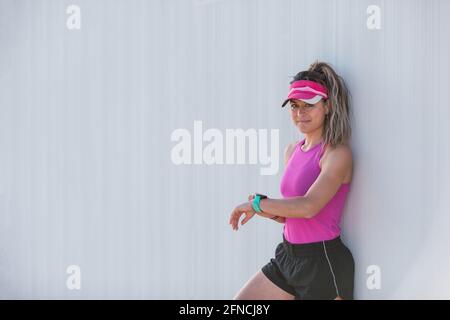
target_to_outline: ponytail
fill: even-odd
[[[317,61],[310,65],[308,72],[320,74],[320,81],[328,88],[328,96],[327,103],[329,111],[325,118],[324,123],[323,137],[324,145],[328,145],[335,146],[339,144],[343,144],[349,141],[351,135],[350,116],[350,93],[344,81],[333,69],[329,64]]]

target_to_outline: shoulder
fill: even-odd
[[[350,157],[351,159],[352,153],[351,147],[347,144],[339,144],[339,145],[332,147],[327,148],[330,155],[332,154],[335,156],[346,157]]]
[[[340,144],[333,147],[331,146],[327,147],[321,160],[321,167],[327,164],[332,163],[341,167],[347,167],[351,166],[353,157],[351,147],[347,144]]]
[[[284,150],[284,155],[285,163],[286,165],[291,156],[298,142],[294,142],[287,145]]]

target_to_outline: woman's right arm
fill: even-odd
[[[279,217],[275,215],[266,213],[264,212],[257,212],[254,214],[256,214],[262,217],[266,218],[271,219],[280,223],[284,223],[285,221],[285,217]],[[249,201],[253,201],[254,197],[254,194],[250,195],[249,195],[248,199]]]
[[[279,217],[275,219],[273,219],[273,220],[280,223],[285,223],[285,217]]]

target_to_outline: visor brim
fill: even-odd
[[[283,103],[281,107],[283,107],[291,100],[300,100],[305,102],[306,103],[311,104],[315,104],[320,101],[323,97],[319,95],[315,95],[315,96],[311,98],[301,97],[293,97],[286,99]]]

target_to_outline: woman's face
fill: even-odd
[[[289,101],[290,107],[291,118],[295,126],[303,133],[309,133],[314,131],[323,126],[324,121],[327,110],[327,106],[323,99],[313,105],[305,103],[306,102],[299,100],[293,99]]]

